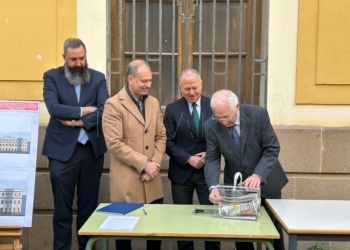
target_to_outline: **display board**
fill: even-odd
[[[34,192],[38,139],[39,115],[40,102],[18,101],[0,101],[0,226],[12,226],[16,225],[24,227],[31,227],[32,223]]]

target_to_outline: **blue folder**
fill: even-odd
[[[144,204],[137,203],[121,202],[116,202],[111,204],[97,210],[95,211],[98,213],[103,213],[120,215],[124,215],[139,208],[143,206]]]

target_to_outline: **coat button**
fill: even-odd
[[[145,148],[147,151],[149,147],[147,146]]]
[[[149,131],[146,129],[145,132],[146,133]]]

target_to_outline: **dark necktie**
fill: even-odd
[[[238,132],[236,129],[237,124],[234,124],[232,130],[232,136],[235,143],[237,147],[239,154],[241,154],[240,139]]]
[[[192,118],[195,129],[197,135],[198,137],[199,131],[199,126],[200,124],[199,117],[198,113],[196,109],[197,104],[195,103],[193,103],[192,106],[193,107],[192,114]]]

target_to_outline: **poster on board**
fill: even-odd
[[[23,101],[0,101],[0,226],[9,226],[16,225],[24,227],[31,227],[32,223],[34,194],[35,179],[37,152],[39,120],[39,102]]]

